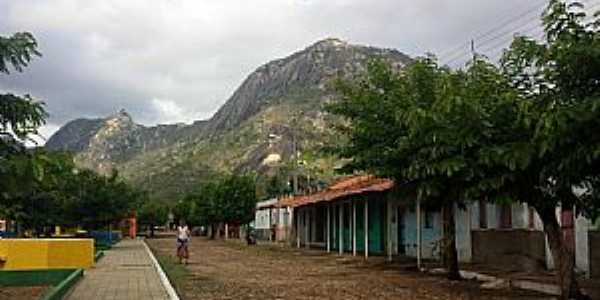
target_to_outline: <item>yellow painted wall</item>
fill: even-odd
[[[94,262],[94,243],[93,239],[0,239],[0,259],[5,263],[0,262],[0,270],[51,269],[74,268],[90,268]]]

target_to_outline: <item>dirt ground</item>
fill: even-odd
[[[181,297],[186,300],[197,299],[428,299],[528,299],[552,299],[546,296],[522,291],[497,291],[481,290],[476,282],[465,281],[457,282],[450,282],[441,277],[426,275],[407,269],[400,264],[386,264],[382,258],[374,257],[365,262],[362,258],[329,254],[316,250],[300,250],[274,245],[247,246],[241,243],[232,241],[210,241],[203,238],[194,238],[190,245],[190,263],[185,267],[186,271],[184,276],[178,276],[175,285]],[[148,240],[149,244],[156,254],[164,260],[174,261],[175,249],[175,240],[164,238]]]
[[[0,300],[32,300],[39,299],[42,294],[46,291],[48,287],[40,286],[34,287],[0,287]]]

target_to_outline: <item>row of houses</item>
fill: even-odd
[[[325,190],[308,195],[269,200],[258,204],[256,213],[255,226],[259,238],[290,243],[297,247],[309,247],[342,254],[362,255],[368,257],[372,255],[385,256],[390,260],[397,256],[415,257],[418,261],[439,259],[441,243],[443,236],[441,211],[424,208],[418,202],[406,200],[392,192],[395,184],[391,180],[362,175],[342,178]],[[516,271],[533,271],[553,268],[552,258],[541,220],[535,211],[524,204],[499,205],[482,201],[468,205],[465,209],[455,209],[456,240],[459,262],[474,263]],[[600,228],[583,217],[566,216],[557,208],[557,215],[563,224],[563,229],[574,236],[577,271],[589,277],[600,278]]]

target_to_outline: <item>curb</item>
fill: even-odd
[[[104,256],[104,252],[102,251],[100,251],[96,253],[94,259],[95,262],[97,262]]]
[[[74,286],[83,276],[83,269],[76,269],[66,278],[53,288],[47,293],[40,298],[40,300],[59,300],[63,298],[67,293],[73,285]]]
[[[554,284],[542,283],[529,280],[509,279],[505,279],[476,272],[460,270],[460,274],[464,279],[471,280],[475,280],[483,282],[482,287],[490,289],[496,289],[505,287],[508,288],[515,288],[523,290],[532,291],[553,296],[560,296],[560,288]],[[444,274],[447,270],[440,268],[427,270],[428,273],[433,274]]]
[[[141,240],[145,248],[151,259],[155,269],[156,269],[159,274],[159,278],[160,278],[163,285],[163,286],[167,292],[169,299],[174,300],[180,300],[180,299],[176,292],[165,273],[152,252],[146,243],[145,240]]]

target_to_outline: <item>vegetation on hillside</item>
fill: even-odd
[[[152,192],[152,197],[167,202],[174,202],[182,194],[192,192],[197,186],[209,182],[211,177],[233,172],[257,172],[258,198],[265,198],[274,195],[266,191],[269,183],[275,177],[279,178],[283,188],[291,180],[294,162],[292,141],[297,140],[298,157],[299,163],[297,168],[303,183],[302,187],[307,186],[306,180],[310,179],[312,186],[329,181],[334,175],[334,167],[339,163],[336,157],[319,151],[324,147],[336,141],[336,134],[330,125],[335,121],[332,117],[321,113],[310,106],[300,106],[287,104],[270,107],[242,124],[239,129],[230,131],[209,140],[201,139],[193,143],[176,144],[170,147],[147,152],[119,166],[120,173],[131,182]],[[272,164],[264,164],[265,157],[273,153],[279,155],[281,160]],[[298,110],[307,112],[300,116],[295,116]],[[293,117],[298,120],[292,122]]]

